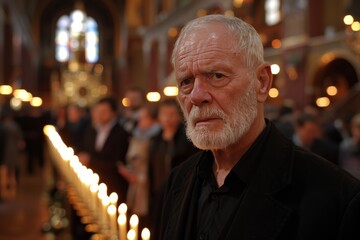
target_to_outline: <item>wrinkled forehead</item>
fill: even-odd
[[[179,43],[175,53],[175,62],[181,60],[185,56],[192,54],[205,54],[210,52],[208,51],[219,51],[231,53],[236,53],[236,45],[234,37],[222,26],[218,24],[218,26],[208,26],[198,27],[190,31],[186,32]]]

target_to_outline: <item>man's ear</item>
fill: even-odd
[[[258,85],[257,92],[257,98],[258,102],[265,102],[268,96],[268,93],[271,87],[272,87],[273,75],[272,75],[270,66],[268,63],[264,63],[259,66],[256,72],[257,81]]]

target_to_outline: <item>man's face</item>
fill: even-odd
[[[315,122],[307,121],[309,122],[304,123],[304,125],[300,127],[297,127],[297,132],[303,144],[307,145],[305,146],[310,146],[316,138],[320,137],[321,133],[319,124]]]
[[[115,113],[114,113],[109,105],[109,104],[104,103],[100,103],[95,106],[95,110],[93,114],[97,115],[95,117],[95,118],[100,125],[103,125],[108,123],[115,117]]]
[[[143,102],[142,98],[141,93],[140,93],[136,91],[128,91],[125,97],[129,99],[130,105],[129,107],[133,110],[137,110],[138,109],[142,106]]]
[[[184,38],[179,47],[176,55],[174,64],[176,77],[179,89],[179,101],[184,113],[187,124],[187,134],[197,148],[204,149],[223,149],[240,141],[249,130],[257,115],[258,109],[255,80],[255,70],[248,70],[241,55],[241,52],[235,52],[231,41],[232,37],[221,24],[212,24],[189,34]]]
[[[163,129],[177,129],[182,120],[182,118],[177,107],[173,105],[164,105],[160,107],[158,113],[158,118],[159,122]]]

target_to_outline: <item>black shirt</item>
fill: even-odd
[[[202,240],[204,239],[209,240],[225,239],[227,231],[227,227],[231,225],[239,205],[240,205],[244,191],[250,178],[253,176],[257,163],[261,156],[263,148],[270,131],[270,125],[269,123],[251,147],[235,165],[226,177],[223,185],[219,189],[212,168],[214,160],[213,155],[209,150],[200,161],[198,167],[198,179],[201,185],[201,190],[198,202],[197,219],[196,224],[197,239]]]

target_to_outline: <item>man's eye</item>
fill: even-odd
[[[185,79],[181,81],[180,80],[179,87],[180,91],[185,94],[187,94],[191,92],[193,86],[193,82],[194,82],[192,78],[187,78],[189,79]]]
[[[214,76],[216,79],[220,79],[224,77],[224,75],[220,73],[215,73]]]
[[[191,82],[191,80],[189,79],[184,79],[186,80],[182,80],[180,83],[180,86],[185,86],[190,84]]]

